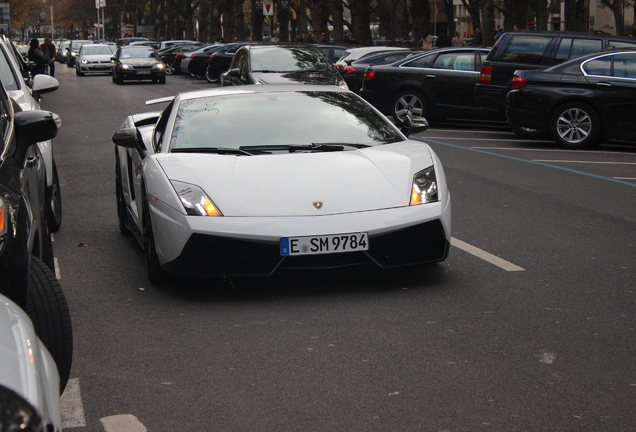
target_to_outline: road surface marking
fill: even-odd
[[[58,263],[58,261],[57,257],[54,257],[54,264],[55,276],[57,280],[61,280],[61,275]]]
[[[462,241],[455,238],[451,236],[451,245],[456,247],[477,257],[496,266],[501,268],[507,271],[525,271],[525,269],[487,252]]]
[[[104,428],[104,432],[147,432],[146,428],[133,414],[123,414],[121,415],[115,415],[102,418],[100,420]]]
[[[85,427],[86,425],[84,410],[81,397],[79,382],[79,378],[69,378],[65,391],[60,398],[60,403],[62,419],[62,429],[80,427]]]
[[[535,162],[558,163],[569,163],[592,164],[604,164],[625,165],[636,165],[636,162],[625,162],[603,161],[585,161],[565,160],[532,160]]]

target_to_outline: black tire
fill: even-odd
[[[144,258],[147,276],[150,282],[154,284],[159,284],[165,281],[167,277],[167,273],[160,265],[156,251],[156,247],[148,205],[144,198],[143,209],[143,240]],[[147,196],[144,190],[143,197]]]
[[[539,139],[545,137],[546,134],[544,130],[536,129],[525,128],[517,126],[510,125],[511,130],[513,131],[518,138],[525,139]]]
[[[210,73],[209,69],[206,69],[205,78],[208,82],[212,83],[216,83],[219,81],[220,75],[221,74],[216,74]]]
[[[427,100],[422,95],[422,94],[416,91],[403,91],[394,97],[391,107],[393,117],[398,126],[403,124],[405,113],[409,110],[414,115],[424,117],[429,121],[429,106]]]
[[[170,67],[172,66],[167,66],[165,72],[168,75],[173,75],[174,73],[174,68]]]
[[[53,181],[51,186],[47,190],[46,201],[48,205],[47,212],[47,220],[50,232],[56,232],[60,229],[62,221],[62,204],[61,191],[58,173],[55,162],[53,162]]]
[[[166,79],[165,75],[159,78],[159,84],[166,84]]]
[[[597,144],[601,133],[601,124],[599,116],[591,106],[582,102],[570,102],[557,107],[551,118],[550,125],[550,131],[557,144],[563,147],[571,149],[582,149],[591,147]]]
[[[113,83],[117,83],[116,79],[116,75],[112,72],[111,73],[111,78]]]
[[[120,164],[118,155],[116,152],[116,191],[117,209],[118,223],[120,232],[124,235],[130,235],[131,233],[127,226],[127,214],[121,181],[120,168]]]
[[[80,70],[76,68],[76,75],[79,76],[84,76],[84,73],[80,71]]]
[[[49,267],[37,257],[33,256],[31,262],[31,267],[26,307],[26,311],[33,323],[36,334],[47,348],[56,363],[60,377],[60,395],[64,391],[70,375],[73,352],[73,341],[71,317],[65,297],[58,281]]]

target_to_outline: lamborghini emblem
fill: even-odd
[[[323,206],[323,202],[321,201],[315,201],[314,203],[313,201],[313,205],[316,209],[320,210]]]

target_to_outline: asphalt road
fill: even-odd
[[[159,287],[151,286],[145,277],[141,247],[118,232],[115,206],[114,147],[110,139],[128,114],[148,110],[143,101],[212,85],[183,76],[169,76],[166,85],[140,83],[112,84],[110,76],[78,76],[61,64],[56,70],[61,89],[43,96],[42,106],[61,115],[64,124],[53,144],[62,185],[64,220],[54,242],[59,277],[72,311],[75,345],[71,384],[64,397],[65,431],[81,432],[257,431],[636,431],[636,147],[617,143],[587,152],[560,151],[549,141],[518,141],[505,127],[477,124],[443,124],[418,136],[431,144],[445,164],[453,202],[453,246],[446,262],[401,272],[353,271],[238,281],[233,288],[202,281],[186,280]]]

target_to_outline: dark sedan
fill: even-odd
[[[205,70],[205,77],[208,82],[215,83],[219,81],[221,74],[229,69],[233,58],[238,49],[246,45],[254,45],[259,43],[257,42],[236,42],[224,46],[210,55]]]
[[[633,116],[636,111],[636,50],[616,50],[590,54],[544,70],[528,70],[515,72],[513,80],[513,90],[508,93],[506,111],[509,122],[513,128],[527,128],[550,134],[560,146],[573,149],[588,148],[606,139],[617,139],[634,141],[636,137],[636,121]]]
[[[282,44],[280,45],[249,45],[241,47],[236,53],[228,71],[221,75],[221,85],[268,84],[295,84],[299,83],[333,85],[348,88],[342,77],[333,65],[317,47],[305,44]]]
[[[363,77],[367,67],[372,66],[390,64],[404,59],[414,54],[412,50],[407,49],[400,51],[396,51],[382,52],[378,54],[374,54],[353,62],[343,68],[342,75],[350,90],[359,93],[362,86]]]
[[[152,80],[153,83],[157,83],[166,84],[165,64],[160,59],[154,48],[147,46],[133,46],[127,45],[118,47],[116,54],[112,57],[113,63],[112,81],[118,84],[122,84],[124,80]]]
[[[462,119],[503,120],[502,115],[494,110],[488,111],[480,110],[474,99],[474,87],[478,80],[482,60],[487,56],[489,48],[449,48],[433,50],[389,65],[371,66],[366,70],[360,95],[386,115],[392,115],[397,123],[402,123],[406,113],[411,112],[416,115],[425,117],[431,121],[447,118]]]

